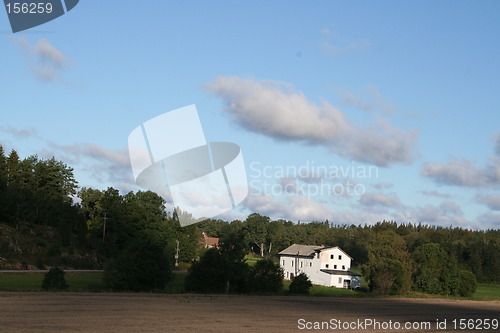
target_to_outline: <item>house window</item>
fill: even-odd
[[[330,255],[330,259],[334,259],[334,255]]]
[[[326,264],[326,268],[328,269],[329,268],[329,264]]]
[[[342,258],[341,254],[340,256],[339,254],[338,259],[341,260]]]
[[[300,266],[302,269],[303,265],[303,261],[300,262]]]
[[[345,266],[343,264],[342,266],[342,270],[345,270]]]
[[[338,282],[340,285],[342,283],[342,279],[343,278],[339,277]]]
[[[285,266],[285,260],[283,260],[282,263],[283,266]]]
[[[337,269],[337,265],[334,265],[334,269]]]
[[[291,262],[291,266],[293,267],[293,259]]]
[[[310,262],[310,267],[312,267],[312,262]]]

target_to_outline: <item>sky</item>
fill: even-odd
[[[245,218],[251,212],[293,221],[326,221],[337,224],[371,224],[384,220],[476,229],[500,228],[500,1],[184,1],[110,1],[82,0],[72,11],[46,24],[13,34],[5,11],[0,10],[0,143],[7,152],[14,148],[22,158],[35,154],[42,158],[54,157],[72,166],[80,187],[116,188],[123,192],[142,190],[134,181],[127,148],[128,136],[141,123],[169,111],[195,103],[207,141],[233,142],[241,147],[250,192],[244,202],[218,217],[228,220]]]

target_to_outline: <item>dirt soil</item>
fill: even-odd
[[[86,293],[22,293],[0,292],[0,332],[193,332],[283,332],[318,331],[318,327],[331,332],[458,332],[453,325],[453,320],[473,319],[478,323],[485,319],[500,319],[500,302],[459,301],[435,299],[343,298],[276,296],[190,295]],[[404,328],[405,322],[430,322],[432,326],[410,330]],[[328,325],[333,323],[338,325],[338,320],[349,323],[353,329],[346,330]],[[379,326],[367,325],[365,320],[375,320]],[[394,329],[396,321],[401,324],[400,330]],[[441,328],[437,329],[435,320],[440,320]],[[465,329],[460,332],[469,332],[473,329]],[[446,319],[446,330],[443,324]]]

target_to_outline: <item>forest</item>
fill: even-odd
[[[364,278],[369,281],[370,289],[381,294],[399,294],[411,290],[444,295],[459,294],[464,285],[474,285],[476,281],[484,283],[500,283],[500,230],[470,230],[452,226],[446,227],[424,224],[410,224],[403,221],[373,221],[373,224],[346,225],[339,221],[320,221],[305,223],[299,221],[275,220],[253,212],[243,220],[224,221],[212,218],[186,227],[180,227],[176,214],[165,210],[165,201],[155,193],[148,191],[123,193],[111,187],[105,190],[79,187],[71,167],[55,159],[42,159],[36,156],[21,158],[14,149],[8,153],[0,145],[0,269],[45,268],[56,265],[69,268],[101,269],[131,257],[159,252],[169,267],[161,267],[165,272],[172,269],[178,244],[178,261],[190,265],[204,255],[206,251],[201,245],[203,231],[212,237],[219,237],[222,245],[237,242],[244,253],[252,252],[263,257],[275,258],[277,253],[294,243],[330,246],[339,246],[353,258],[353,264],[361,268]]]

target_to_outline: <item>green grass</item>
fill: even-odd
[[[43,283],[44,273],[7,273],[5,274],[0,274],[0,291],[41,291],[42,281]],[[76,292],[89,291],[99,291],[103,289],[102,277],[102,273],[66,273],[65,278],[69,286],[68,291]]]
[[[478,284],[478,286],[473,296],[474,299],[495,300],[499,301],[500,299],[500,285],[490,284]]]
[[[314,285],[310,290],[310,295],[315,296],[341,297],[363,297],[368,295],[369,294],[365,293],[348,289],[339,288]]]
[[[0,276],[0,291],[14,291],[19,292],[42,291],[42,284],[44,276],[44,273],[2,273]],[[104,290],[104,285],[102,281],[103,273],[99,272],[100,273],[65,273],[65,279],[69,286],[68,292],[99,292]],[[184,284],[186,273],[178,273],[174,275],[172,280],[168,282],[165,288],[162,292],[169,293],[185,293]]]
[[[82,291],[98,292],[104,289],[104,285],[102,279],[104,273],[66,273],[65,276],[67,282],[69,286],[69,291],[81,292]]]
[[[0,291],[14,291],[18,292],[41,291],[41,287],[44,277],[44,273],[2,273],[0,276]],[[104,286],[102,280],[103,273],[66,273],[65,277],[69,287],[69,292],[99,292],[104,290]],[[371,294],[339,288],[320,286],[314,285],[310,290],[310,295],[315,296],[338,297],[364,297],[371,296]],[[477,290],[470,299],[476,300],[495,301],[500,301],[500,285],[492,284],[478,284]],[[171,281],[168,282],[164,290],[160,291],[166,293],[185,293],[184,285],[186,273],[176,273]],[[408,294],[396,296],[397,297],[430,298],[442,298],[442,295],[432,295],[412,292]],[[283,284],[283,295],[287,292],[291,281],[285,280]],[[464,298],[451,296],[447,298],[462,299]],[[255,257],[254,263],[261,257]]]
[[[244,258],[246,262],[249,266],[254,266],[256,262],[263,259],[262,257],[254,255],[246,255]]]
[[[19,274],[0,274],[0,291],[40,291],[44,275],[40,273],[24,274]]]
[[[313,296],[339,297],[364,297],[370,295],[370,294],[358,291],[355,291],[347,289],[331,287],[321,286],[317,285],[313,285],[310,290],[310,295]],[[291,281],[285,280],[283,284],[283,291],[285,294],[288,290]]]

